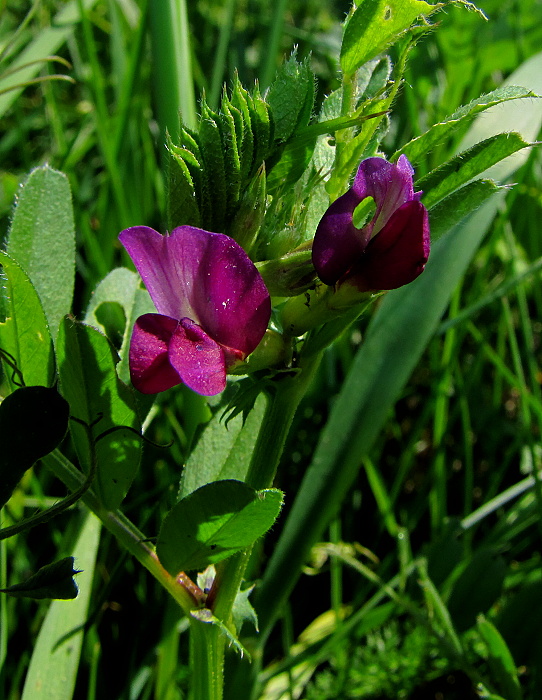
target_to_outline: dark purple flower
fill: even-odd
[[[145,314],[136,320],[131,340],[129,360],[132,383],[142,393],[158,393],[182,382],[201,395],[214,395],[225,389],[227,368],[243,360],[256,348],[266,331],[271,312],[270,297],[264,282],[254,265],[242,248],[232,239],[224,234],[212,233],[190,226],[180,226],[165,236],[148,227],[136,226],[124,230],[118,237],[132,259],[159,313]]]
[[[361,162],[352,187],[330,206],[319,223],[315,236],[312,255],[315,268],[321,280],[329,285],[347,281],[362,291],[395,289],[413,280],[423,271],[429,255],[430,247],[429,227],[427,210],[420,201],[421,192],[413,193],[413,169],[406,156],[401,155],[396,165],[377,157],[369,158]],[[376,206],[375,213],[369,222],[359,230],[353,223],[353,214],[356,207],[367,197],[372,197]]]

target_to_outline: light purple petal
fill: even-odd
[[[271,309],[269,293],[257,270],[242,248],[232,239],[224,234],[212,233],[190,226],[181,226],[173,230],[169,236],[163,236],[148,227],[133,227],[122,232],[119,237],[131,257],[159,312],[178,319],[189,318],[204,329],[209,336],[219,343],[239,351],[245,356],[254,350],[263,336],[269,321]]]
[[[121,232],[119,239],[132,259],[159,313],[169,317],[179,319],[186,316],[190,317],[190,308],[186,308],[183,280],[179,280],[178,268],[171,253],[169,238],[146,226],[134,226]]]
[[[350,189],[330,205],[317,227],[312,249],[312,260],[317,273],[321,280],[326,284],[331,285],[338,281],[348,270],[354,261],[360,256],[368,242],[370,235],[355,227],[352,220],[354,210],[361,200],[354,191]]]
[[[223,350],[220,345],[207,335],[200,326],[185,318],[181,320],[171,338],[168,350],[169,361],[186,385],[193,390],[202,395],[208,396],[217,394],[224,390],[226,383],[226,363]]]
[[[143,393],[151,394],[164,391],[182,382],[180,376],[171,365],[168,356],[168,347],[171,337],[178,325],[178,320],[157,314],[145,314],[136,320],[131,338],[129,358],[131,381],[135,388]]]
[[[352,188],[361,200],[369,196],[373,198],[376,204],[376,212],[368,227],[374,236],[386,223],[396,209],[414,198],[413,185],[413,169],[405,155],[401,155],[395,165],[382,158],[368,158],[360,163]]]

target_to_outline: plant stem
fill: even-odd
[[[191,620],[190,631],[190,667],[192,672],[191,681],[191,700],[221,700],[223,696],[223,674],[225,639],[221,631],[216,625],[203,623],[197,620]]]
[[[198,598],[198,589],[185,577],[172,577],[161,565],[154,551],[147,543],[145,537],[129,519],[119,511],[109,511],[100,504],[93,491],[89,490],[82,496],[82,500],[89,509],[93,511],[107,529],[115,536],[122,546],[134,556],[159,582],[172,596],[180,606],[185,614],[189,614],[190,610],[199,606],[201,602]],[[57,449],[56,450],[42,459],[49,469],[69,488],[73,491],[77,490],[85,481],[85,476],[74,467]]]
[[[271,487],[295,413],[313,378],[320,361],[321,352],[305,360],[303,364],[295,374],[285,376],[277,381],[275,391],[268,405],[262,422],[245,482],[257,490]],[[235,599],[241,585],[252,548],[248,548],[218,565],[216,578],[206,604],[213,610],[213,614],[227,626],[232,627],[232,610]],[[212,667],[218,673],[222,673],[225,647],[224,634],[211,635],[207,633],[201,656],[194,656],[193,676],[210,676]],[[196,635],[206,634],[196,625],[191,626],[192,633],[197,629]],[[223,696],[201,696],[201,700],[211,698]],[[199,636],[193,644],[199,645]],[[200,696],[195,696],[194,700],[200,700]]]

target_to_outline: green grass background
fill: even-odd
[[[270,699],[397,698],[475,698],[480,673],[505,700],[542,697],[542,490],[527,477],[541,466],[542,376],[541,361],[542,293],[539,278],[542,254],[540,149],[533,148],[465,276],[454,291],[451,304],[370,451],[360,459],[357,480],[291,596],[264,652],[259,696]],[[78,247],[75,314],[81,317],[95,285],[115,266],[126,263],[116,238],[121,228],[143,223],[163,230],[165,217],[164,151],[161,134],[172,121],[167,86],[175,83],[187,122],[198,108],[194,96],[205,90],[212,107],[236,70],[246,86],[258,78],[265,89],[282,59],[296,46],[301,57],[310,55],[320,99],[336,87],[341,26],[348,3],[325,1],[201,0],[188,4],[182,46],[159,46],[167,5],[154,0],[42,0],[26,22],[27,1],[7,0],[0,4],[0,91],[14,66],[55,54],[68,63],[42,61],[27,80],[59,73],[74,80],[45,80],[0,95],[0,235],[5,235],[18,184],[32,167],[46,162],[68,174],[73,193]],[[74,698],[177,700],[187,696],[186,631],[166,593],[104,532],[101,537]],[[438,26],[416,46],[392,115],[392,127],[383,144],[388,155],[466,102],[492,89],[542,47],[542,5],[539,0],[484,0],[480,4],[490,21],[456,6],[437,15]],[[160,444],[175,440],[171,450],[146,447],[145,460],[125,504],[126,513],[147,532],[154,533],[175,499],[181,464],[188,458],[205,408],[201,399],[180,388],[159,399],[160,413],[149,434]],[[251,576],[261,577],[328,416],[371,319],[367,318],[328,351],[315,384],[302,405],[287,446],[277,485],[287,493],[286,511],[253,560]],[[3,597],[0,614],[0,698],[21,698],[26,668],[48,603]],[[12,584],[70,549],[80,533],[82,514],[75,510],[34,531],[0,543],[2,580]],[[64,494],[63,487],[40,467],[28,474],[9,505],[14,516]],[[505,673],[491,654],[475,623],[482,613],[497,627],[512,655],[515,671]],[[420,177],[455,152],[463,133],[431,152],[416,172]],[[232,697],[243,698],[243,679],[251,671],[245,662],[231,665]],[[123,327],[113,308],[107,327]]]

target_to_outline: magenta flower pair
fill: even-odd
[[[270,296],[261,276],[243,249],[230,236],[181,225],[165,237],[149,227],[138,226],[123,230],[119,237],[135,265],[159,313],[144,314],[135,321],[129,356],[131,378],[134,387],[144,393],[158,393],[182,382],[201,395],[216,395],[225,388],[227,371],[247,357],[259,344],[267,328],[271,312]],[[429,254],[429,231],[427,211],[419,201],[421,193],[413,193],[413,170],[405,156],[401,156],[396,166],[381,158],[367,158],[360,165],[352,187],[329,207],[317,229],[313,246],[313,264],[322,281],[329,286],[348,282],[362,291],[392,289],[410,282],[422,272]],[[363,228],[357,229],[353,223],[354,210],[366,197],[372,197],[376,206],[375,215]]]

